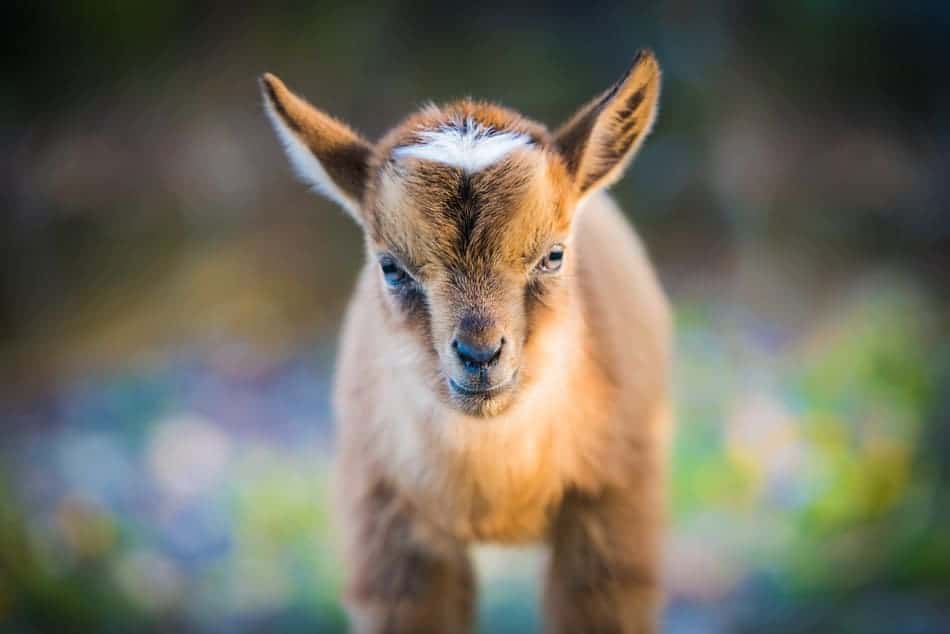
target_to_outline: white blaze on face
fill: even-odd
[[[394,155],[397,159],[409,157],[450,165],[461,169],[468,173],[477,172],[497,162],[515,149],[532,146],[532,140],[526,135],[514,132],[499,132],[490,127],[481,125],[469,118],[463,122],[434,130],[419,133],[421,142],[415,145],[399,147],[394,150]]]

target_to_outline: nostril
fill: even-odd
[[[500,356],[501,352],[506,340],[503,336],[499,341],[492,356],[489,361],[490,364],[497,362]]]
[[[467,369],[476,369],[493,364],[498,361],[505,341],[503,337],[497,344],[491,345],[485,345],[469,342],[463,339],[456,338],[452,343],[452,347],[458,356]]]

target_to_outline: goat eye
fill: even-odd
[[[562,245],[555,245],[540,261],[538,264],[538,269],[543,272],[550,273],[558,271],[561,267],[563,262],[564,250]]]
[[[400,287],[408,278],[407,274],[403,268],[399,266],[393,258],[385,255],[380,261],[380,266],[385,280],[390,287]]]

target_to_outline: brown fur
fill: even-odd
[[[348,580],[346,600],[356,630],[363,632],[466,632],[471,630],[474,598],[467,544],[478,541],[516,543],[545,539],[553,550],[545,591],[546,621],[555,632],[653,632],[660,607],[659,575],[667,436],[671,425],[668,386],[671,316],[641,243],[602,189],[618,178],[653,124],[659,91],[659,70],[651,53],[641,53],[619,83],[584,107],[556,134],[501,107],[466,101],[416,113],[374,146],[288,92],[272,75],[263,79],[268,105],[319,159],[337,187],[358,200],[356,214],[365,231],[368,257],[346,319],[337,376],[336,406],[339,423],[339,500],[345,527]],[[498,131],[520,132],[532,141],[471,175],[452,165],[409,157],[397,160],[394,149],[418,143],[422,132],[468,120]],[[459,395],[447,383],[461,372],[450,343],[462,332],[480,342],[505,341],[490,377],[513,377],[497,392],[483,398]],[[390,289],[383,280],[377,258],[383,252],[395,258],[415,280],[406,288]],[[555,243],[564,245],[564,265],[558,274],[540,274],[534,266]]]

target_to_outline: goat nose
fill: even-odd
[[[490,344],[477,343],[457,336],[452,342],[452,346],[461,361],[466,369],[471,372],[475,372],[479,371],[483,368],[492,365],[498,361],[505,340],[502,336],[496,343]]]

